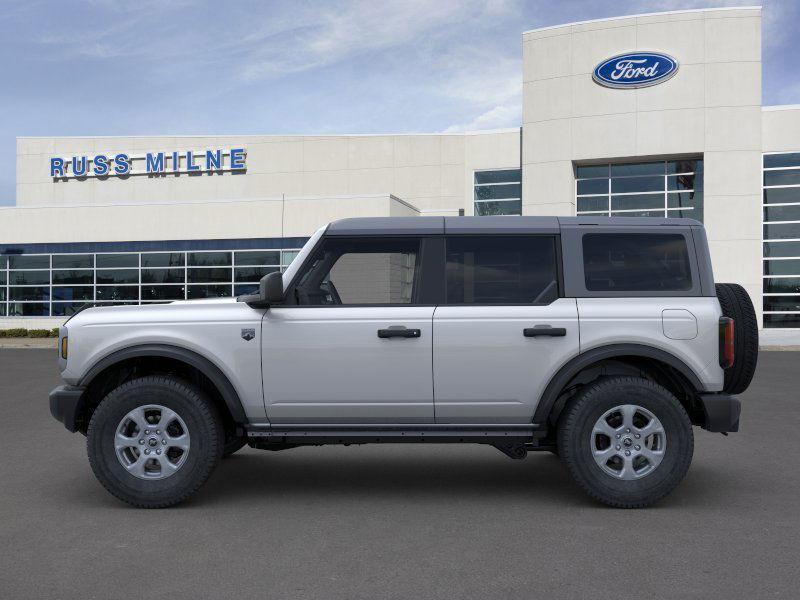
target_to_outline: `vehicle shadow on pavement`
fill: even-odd
[[[471,452],[467,457],[458,455],[455,450],[441,455],[405,454],[402,445],[390,455],[373,453],[366,449],[363,456],[358,456],[359,449],[346,449],[335,456],[319,456],[326,450],[310,449],[306,455],[296,449],[277,454],[269,454],[247,451],[222,461],[216,472],[191,503],[197,505],[236,503],[238,499],[277,496],[290,501],[293,496],[304,497],[313,492],[317,496],[366,496],[390,498],[401,498],[409,495],[434,501],[438,498],[450,502],[456,494],[460,500],[486,501],[496,498],[505,502],[519,501],[586,507],[603,507],[584,494],[573,481],[557,457],[547,453],[531,453],[526,460],[515,461],[491,454],[495,449],[482,449],[486,457]],[[699,468],[672,495],[660,502],[658,506],[694,504],[706,504],[724,496],[729,486],[725,476]],[[290,458],[289,452],[298,452]]]
[[[391,501],[413,498],[431,502],[451,502],[456,495],[461,501],[484,503],[488,501],[533,503],[543,507],[557,505],[565,507],[606,508],[585,495],[573,481],[557,457],[547,453],[531,453],[526,460],[516,461],[492,455],[493,449],[482,449],[487,455],[459,456],[453,452],[443,455],[406,454],[401,446],[390,453],[377,455],[366,448],[361,456],[358,449],[344,449],[331,456],[321,449],[295,449],[280,453],[246,450],[222,461],[207,483],[188,501],[170,510],[201,509],[221,506],[232,507],[260,500],[292,503],[313,494],[315,498],[369,497]],[[724,508],[730,502],[732,491],[742,484],[733,470],[729,473],[694,465],[686,478],[674,492],[650,509],[695,506]],[[58,492],[69,503],[127,509],[127,505],[109,495],[88,472],[86,482],[60,488]]]

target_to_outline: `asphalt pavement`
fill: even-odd
[[[531,454],[525,461],[512,461],[491,447],[447,445],[388,445],[306,448],[271,453],[247,448],[223,462],[203,489],[186,504],[167,510],[136,510],[111,497],[94,478],[86,458],[84,436],[69,433],[48,414],[47,393],[60,382],[54,350],[0,349],[0,598],[87,598],[138,600],[225,598],[420,599],[614,598],[627,600],[665,598],[800,598],[800,404],[800,352],[762,352],[754,385],[743,396],[742,432],[725,437],[695,429],[695,459],[685,481],[666,499],[651,509],[628,511],[602,507],[583,495],[552,454]]]

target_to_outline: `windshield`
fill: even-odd
[[[316,231],[303,247],[283,274],[283,283],[284,289],[291,280],[292,280],[300,266],[302,265],[308,255],[322,236],[327,228],[327,224]]]

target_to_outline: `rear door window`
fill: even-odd
[[[558,298],[556,238],[548,235],[534,236],[453,236],[446,239],[446,296],[448,304],[548,304]]]
[[[590,291],[612,292],[617,291],[633,292],[688,291],[693,288],[689,255],[685,237],[681,234],[619,233],[594,233],[583,235],[583,258],[586,289]]]

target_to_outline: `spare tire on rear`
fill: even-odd
[[[751,300],[745,289],[739,284],[722,283],[716,285],[716,294],[720,303],[723,315],[734,319],[734,362],[732,366],[725,370],[724,383],[724,391],[730,394],[738,394],[746,390],[752,379],[756,368],[759,346],[757,317]]]

